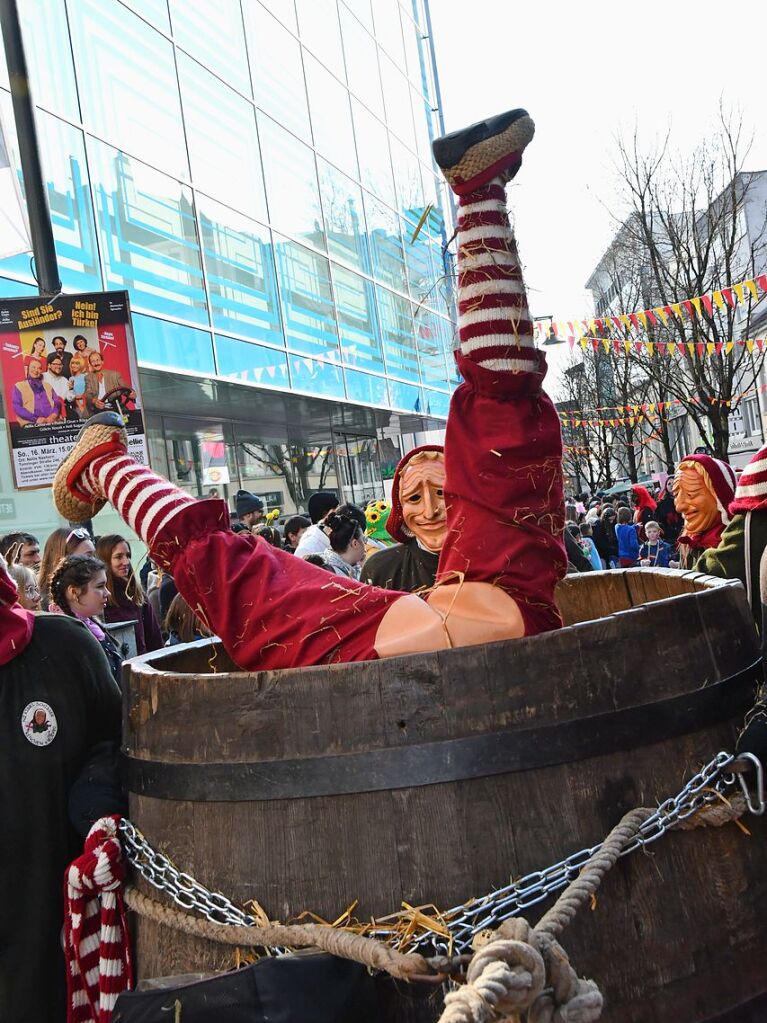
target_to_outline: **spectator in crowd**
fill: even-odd
[[[95,553],[95,547],[91,535],[86,528],[82,527],[73,528],[63,527],[53,531],[47,539],[44,548],[38,576],[43,609],[47,610],[50,599],[50,581],[54,571],[60,561],[68,555],[83,555]]]
[[[567,574],[592,571],[593,567],[589,559],[586,555],[580,543],[580,533],[578,524],[574,522],[567,522],[562,537],[567,557]]]
[[[666,480],[658,501],[655,514],[655,519],[659,524],[665,541],[674,547],[681,532],[683,524],[682,517],[676,508],[673,491],[674,476],[673,472]]]
[[[17,531],[6,534],[0,539],[0,555],[6,558],[11,548],[17,548],[13,560],[29,568],[36,574],[40,568],[41,562],[41,554],[39,540],[33,535],[26,532]]]
[[[63,403],[43,377],[44,369],[43,359],[29,358],[26,369],[26,378],[15,384],[11,393],[11,403],[17,423],[28,426],[45,426],[61,420],[64,416]]]
[[[328,513],[323,522],[328,534],[330,547],[321,554],[323,560],[336,574],[359,580],[361,567],[365,557],[365,533],[359,519],[360,510],[355,508],[358,515],[353,514],[348,505]]]
[[[603,568],[600,556],[593,539],[593,528],[590,522],[585,521],[580,524],[580,541],[586,554],[589,559],[594,570],[598,571]]]
[[[102,618],[109,596],[105,563],[92,555],[77,556],[73,554],[60,561],[51,578],[50,591],[51,597],[50,610],[55,613],[65,614],[82,622],[100,645],[107,659],[115,682],[119,682],[122,659],[121,652],[113,639],[104,631]]]
[[[294,553],[302,557],[308,554],[321,554],[330,547],[327,533],[323,527],[322,521],[329,512],[336,509],[339,505],[337,496],[331,492],[318,492],[309,498],[308,507],[311,524],[302,535]]]
[[[301,560],[334,574],[335,574],[334,569],[324,560],[322,555],[314,553],[301,556]]]
[[[108,598],[104,620],[109,623],[124,622],[133,622],[135,626],[137,654],[141,654],[161,648],[163,644],[162,634],[153,610],[146,598],[138,576],[134,573],[131,561],[131,547],[121,535],[112,534],[101,537],[97,540],[96,553],[106,567]]]
[[[637,526],[632,521],[633,515],[630,509],[625,506],[618,509],[617,524],[615,529],[618,545],[619,567],[636,567],[639,550],[639,542],[637,534]]]
[[[250,530],[259,523],[261,522],[264,516],[264,502],[256,495],[250,492],[243,490],[239,490],[235,495],[235,508],[239,524]]]
[[[294,553],[299,545],[301,539],[305,532],[311,525],[310,519],[302,515],[294,515],[285,522],[283,527],[284,543],[284,549]]]
[[[0,872],[5,880],[0,917],[0,1017],[10,1023],[60,1023],[67,1017],[65,968],[61,947],[63,916],[62,879],[67,866],[83,847],[68,817],[67,805],[76,788],[88,793],[88,778],[94,752],[103,742],[119,743],[120,694],[98,642],[79,622],[61,615],[36,615],[16,603],[16,589],[0,558],[0,784],[3,802]],[[87,798],[95,813],[87,826],[104,813],[122,812],[122,801],[100,802]]]
[[[17,588],[17,599],[22,608],[32,611],[41,611],[40,591],[34,573],[27,567],[17,562],[9,562],[7,566],[8,572],[15,583]]]
[[[197,617],[180,594],[176,594],[171,603],[164,621],[164,630],[167,636],[165,646],[169,647],[210,637],[212,633]]]
[[[632,485],[631,501],[634,508],[634,522],[638,527],[638,533],[640,541],[645,540],[645,526],[648,521],[654,520],[657,504],[647,488],[638,484]]]
[[[607,505],[603,510],[599,518],[592,525],[592,538],[605,568],[609,569],[618,567],[618,546],[615,531],[615,527],[617,520],[617,514],[612,505]]]
[[[661,539],[661,529],[659,523],[649,520],[645,525],[646,541],[641,545],[639,553],[640,567],[659,567],[668,568],[672,552],[672,546]]]
[[[255,535],[260,537],[273,546],[282,549],[283,546],[280,531],[277,527],[264,524],[260,524],[253,531]]]

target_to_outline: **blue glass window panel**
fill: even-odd
[[[411,93],[414,127],[416,143],[416,151],[421,161],[434,170],[435,165],[433,159],[431,144],[432,138],[439,134],[432,120],[432,112],[429,104],[425,97],[412,88]]]
[[[387,371],[390,376],[419,382],[418,354],[411,309],[411,304],[408,300],[385,289],[378,287],[377,293],[379,312]]]
[[[378,65],[378,52],[374,41],[370,34],[362,28],[359,21],[342,5],[339,10],[348,83],[350,88],[359,99],[379,117],[383,117],[384,112]]]
[[[421,231],[413,241],[414,230],[411,225],[403,225],[404,249],[406,257],[409,283],[411,297],[418,302],[427,302],[431,292],[437,287],[437,278],[432,265],[429,240]]]
[[[420,387],[410,384],[403,383],[398,381],[389,380],[389,388],[391,407],[397,409],[412,412],[425,413],[425,401]]]
[[[346,364],[366,369],[380,370],[384,368],[375,300],[375,286],[369,280],[333,264],[332,273],[339,330],[343,359]]]
[[[0,277],[0,294],[3,298],[24,297],[38,294],[38,290],[36,286],[5,277]]]
[[[373,5],[374,27],[374,35],[378,43],[400,67],[405,68],[405,56],[402,29],[400,22],[399,4],[395,2],[379,2]]]
[[[173,33],[176,43],[245,95],[251,95],[240,0],[189,0],[170,0]]]
[[[345,397],[343,378],[341,368],[336,365],[298,355],[290,354],[289,359],[292,388],[322,397]]]
[[[102,286],[91,198],[87,180],[83,133],[51,115],[38,110],[37,119],[42,164],[61,279],[65,288],[75,291],[100,290]],[[17,151],[17,143],[10,99],[6,94],[1,94],[0,104],[9,150],[9,159],[22,195],[24,191]],[[26,280],[32,280],[29,252],[0,260],[0,272]]]
[[[211,335],[206,331],[140,314],[133,313],[132,317],[138,362],[166,368],[175,368],[207,375],[215,374],[215,368]]]
[[[346,369],[345,374],[348,398],[352,401],[357,401],[382,407],[388,406],[387,384],[385,378]]]
[[[248,342],[219,335],[215,338],[219,376],[265,387],[272,387],[284,390],[289,389],[289,382],[287,364],[287,355],[283,352]]]
[[[314,152],[265,115],[259,114],[258,121],[265,172],[269,217],[271,224],[279,230],[296,238],[306,241],[320,249],[326,249]]]
[[[198,193],[197,202],[201,241],[206,271],[209,297],[214,329],[243,334],[278,345],[284,344],[279,308],[279,299],[271,236],[268,229]]]
[[[274,245],[282,302],[284,324],[288,347],[296,351],[333,358],[339,357],[339,345],[332,293],[328,260],[314,252],[289,240],[275,236]]]
[[[307,52],[304,59],[315,147],[321,155],[353,177],[358,177],[358,168],[349,94],[347,89]]]
[[[411,149],[415,149],[415,138],[412,112],[411,107],[411,89],[405,76],[396,68],[394,64],[385,54],[381,54],[380,63],[387,123],[390,129]]]
[[[309,115],[300,46],[297,40],[267,11],[258,3],[252,1],[243,5],[245,20],[254,99],[257,106],[304,140],[311,142]]]
[[[400,220],[393,211],[366,193],[364,197],[371,255],[373,274],[377,279],[403,292],[407,289],[405,266],[405,260],[400,233]]]
[[[283,24],[295,34],[298,30],[296,16],[296,11],[293,0],[260,0],[260,3],[266,8]],[[246,0],[244,5],[253,2],[253,0]]]
[[[365,271],[369,270],[370,262],[368,253],[362,192],[357,184],[322,159],[318,157],[318,170],[328,250],[329,254]]]
[[[396,137],[390,136],[390,143],[397,199],[397,208],[401,214],[412,227],[416,227],[423,213],[425,205],[423,188],[421,178],[419,161]]]
[[[362,24],[372,33],[374,28],[372,18],[370,0],[343,0],[343,5],[353,12]]]
[[[122,0],[124,2],[146,20],[154,24],[165,32],[170,32],[170,21],[167,0]]]
[[[406,66],[408,77],[421,92],[424,90],[425,84],[421,52],[422,43],[421,38],[422,34],[418,27],[405,11],[401,9],[401,18],[406,59]]]
[[[297,0],[296,5],[299,31],[302,43],[338,78],[345,82],[345,69],[337,5],[336,0]],[[311,98],[312,91],[310,86],[309,93]]]
[[[188,165],[172,44],[137,16],[115,0],[81,0],[70,6],[70,22],[85,126],[95,134],[118,145],[129,145],[132,154],[182,179],[188,177]]]
[[[438,392],[433,390],[425,389],[424,392],[425,406],[424,413],[441,417],[447,419],[449,410],[450,400],[450,395],[442,392]]]
[[[80,120],[71,50],[68,43],[69,32],[63,0],[26,0],[18,5],[22,34],[33,98],[36,105],[61,114],[74,121]],[[9,81],[5,57],[4,47],[0,46],[0,85],[9,89]]]
[[[415,338],[418,350],[422,381],[432,386],[447,388],[447,378],[446,353],[451,342],[446,322],[424,306],[414,307]]]
[[[254,108],[250,102],[244,99],[190,57],[178,53],[178,68],[193,184],[199,189],[230,204],[250,216],[265,220],[266,213]]]
[[[352,108],[360,170],[362,184],[376,196],[392,207],[396,205],[396,200],[387,132],[383,124],[356,100],[352,98]]]
[[[97,209],[97,221],[107,287],[129,288],[132,306],[172,317],[204,323],[208,322],[191,190],[157,171],[95,140],[89,140],[89,162]]]

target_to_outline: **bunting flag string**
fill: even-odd
[[[543,320],[534,324],[534,335],[536,340],[543,342],[551,330],[560,341],[569,341],[571,345],[584,336],[596,337],[599,341],[611,338],[614,329],[622,333],[646,331],[648,326],[664,326],[676,322],[683,324],[697,320],[702,323],[714,315],[714,306],[718,310],[733,308],[751,302],[759,302],[767,291],[767,272],[757,277],[694,297],[686,298],[661,306],[627,313],[611,314],[595,317]]]
[[[672,408],[687,404],[712,405],[716,404],[730,408],[742,399],[758,392],[763,393],[767,390],[767,384],[760,384],[728,399],[713,397],[703,398],[693,395],[683,399],[675,398],[662,402],[611,406],[594,409],[559,411],[560,421],[563,427],[582,428],[613,428],[625,426],[634,427],[644,422],[651,424],[659,420],[668,421],[672,418],[670,412]],[[589,418],[593,413],[602,412],[624,413],[614,415]]]
[[[633,352],[664,355],[675,355],[693,358],[696,354],[700,358],[716,355],[730,355],[735,348],[744,349],[750,354],[767,352],[767,339],[740,339],[735,341],[663,342],[654,342],[647,339],[622,340],[585,335],[579,338],[572,337],[567,339],[572,349],[577,342],[585,352],[590,346],[597,353],[601,347],[607,355],[611,352],[627,356]]]

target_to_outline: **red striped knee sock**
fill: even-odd
[[[488,184],[459,199],[458,240],[458,263],[459,337],[461,354],[491,371],[528,372],[538,369],[525,287],[514,235],[508,219],[504,179],[496,178]]]
[[[114,507],[122,518],[141,538],[150,548],[161,529],[183,508],[196,503],[193,498],[147,467],[138,463],[128,455],[112,454],[96,459],[88,468],[83,475],[85,485],[92,490],[94,496],[105,497]]]

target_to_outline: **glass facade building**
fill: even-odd
[[[199,458],[202,439],[220,436],[226,444],[230,482],[222,497],[244,486],[286,512],[303,506],[311,490],[336,487],[352,500],[381,495],[404,436],[442,427],[454,378],[451,276],[443,248],[452,230],[450,199],[432,161],[430,143],[437,131],[437,95],[424,0],[23,0],[20,9],[45,176],[63,287],[66,291],[129,290],[153,467],[196,494],[206,492]],[[0,461],[0,530],[56,525],[47,493],[13,494],[6,451]],[[0,259],[0,294],[21,296],[36,291],[30,257]],[[0,70],[0,106],[13,162],[17,160],[7,70]]]

